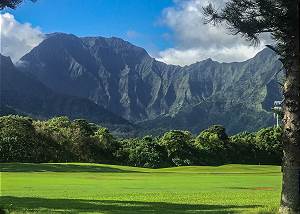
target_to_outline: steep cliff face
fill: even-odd
[[[275,123],[271,110],[274,100],[282,100],[280,85],[278,83],[282,78],[282,73],[279,72],[282,66],[275,55],[270,51],[265,49],[252,59],[239,63],[220,63],[208,60],[189,66],[182,68],[182,73],[186,74],[187,83],[183,87],[185,92],[182,98],[183,107],[179,111],[175,111],[152,120],[139,123],[143,130],[147,130],[158,134],[170,129],[188,129],[195,133],[214,124],[220,124],[225,126],[230,134],[245,131],[254,131],[262,127],[271,126]]]
[[[171,82],[178,76],[180,68],[175,66],[168,66],[151,58],[144,49],[134,46],[129,43],[117,38],[106,39],[101,37],[93,38],[78,38],[72,35],[60,34],[54,34],[47,39],[22,58],[20,64],[23,71],[31,74],[53,90],[58,92],[81,97],[88,98],[97,104],[111,110],[127,119],[134,121],[146,120],[150,118],[154,118],[163,113],[168,113],[169,108],[174,104],[176,92],[175,87],[181,83]]]
[[[281,99],[280,90],[276,82],[276,73],[280,70],[281,65],[276,56],[269,50],[264,50],[252,59],[238,63],[218,63],[210,59],[183,67],[163,64],[150,57],[145,50],[120,39],[116,38],[90,37],[79,38],[71,35],[57,33],[52,35],[23,57],[19,64],[22,71],[32,75],[48,87],[57,92],[87,99],[124,118],[140,124],[148,129],[153,130],[158,127],[163,129],[174,128],[190,129],[196,132],[200,129],[212,124],[219,123],[224,125],[233,133],[241,130],[253,130],[260,127],[272,124],[272,117],[269,111],[274,99]]]
[[[54,92],[42,83],[33,78],[33,77],[19,71],[13,64],[9,57],[7,57],[0,55],[0,77],[1,82],[0,86],[1,92],[0,96],[1,100],[0,107],[0,112],[2,115],[9,114],[16,114],[29,115],[38,118],[48,118],[56,116],[67,116],[72,119],[79,118],[84,118],[90,121],[108,126],[114,128],[114,126],[126,126],[131,127],[130,123],[119,116],[115,115],[102,107],[97,105],[91,101],[87,99],[75,97]]]

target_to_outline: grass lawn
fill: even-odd
[[[110,214],[159,213],[163,214],[168,213],[276,213],[279,203],[281,184],[281,178],[280,167],[271,166],[228,165],[216,167],[182,167],[162,169],[148,169],[98,164],[83,164],[72,163],[68,164],[0,164],[1,176],[1,197],[0,206],[12,213],[105,213]]]

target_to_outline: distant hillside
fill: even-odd
[[[280,70],[281,65],[276,56],[269,50],[265,49],[252,59],[238,63],[218,63],[210,59],[183,67],[165,64],[150,57],[144,49],[117,38],[89,37],[80,38],[69,34],[56,33],[50,35],[43,42],[22,58],[18,64],[20,70],[27,74],[32,76],[57,93],[88,99],[98,105],[130,121],[138,124],[142,127],[141,132],[159,133],[163,130],[171,129],[187,129],[196,132],[213,124],[223,124],[231,134],[244,130],[252,131],[263,127],[272,125],[274,121],[270,109],[274,100],[281,99],[280,87],[276,82],[278,78],[275,74]]]
[[[40,119],[64,115],[70,117],[71,119],[80,118],[84,118],[92,122],[99,123],[114,129],[114,126],[121,126],[128,127],[132,126],[129,122],[99,106],[87,99],[69,96],[57,93],[48,88],[40,82],[28,75],[17,70],[10,58],[0,55],[1,67],[0,71],[1,81],[1,106],[0,111],[2,115],[11,114],[15,114],[30,115]]]

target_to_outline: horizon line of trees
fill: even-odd
[[[139,138],[118,139],[106,128],[90,123],[83,119],[71,120],[66,117],[57,117],[44,121],[31,119],[33,118],[14,115],[0,117],[0,162],[87,162],[113,164],[152,168],[197,165],[248,164],[269,164],[280,165],[282,160],[282,129],[273,127],[268,128],[264,128],[254,133],[244,132],[231,136],[227,135],[224,127],[216,125],[200,132],[197,136],[193,136],[190,131],[174,130],[169,131],[160,136],[146,136]]]

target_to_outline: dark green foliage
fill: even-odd
[[[53,157],[53,162],[61,161],[66,162],[70,161],[75,160],[75,155],[71,153],[72,139],[73,133],[75,136],[75,132],[71,129],[71,122],[68,118],[64,117],[59,117],[46,121],[36,121],[35,124],[36,129],[45,140],[45,141],[50,142],[54,142],[59,145],[59,149],[56,153],[55,157]]]
[[[191,133],[187,131],[175,130],[165,133],[163,136],[160,140],[160,144],[166,148],[167,152],[168,159],[172,164],[173,165],[177,166],[188,165],[192,165],[193,163],[193,147],[192,143],[193,137]]]
[[[142,138],[128,139],[119,140],[114,137],[107,128],[100,127],[97,125],[89,123],[85,120],[79,119],[73,121],[65,117],[58,117],[45,121],[35,121],[28,117],[14,116],[5,116],[0,118],[0,162],[91,162],[117,164],[154,168],[174,166],[197,165],[217,165],[229,163],[268,164],[280,164],[282,155],[281,141],[282,139],[282,130],[279,128],[268,128],[262,129],[256,133],[242,133],[229,137],[227,136],[224,126],[216,125],[202,131],[196,138],[188,131],[174,130],[166,132],[162,137],[156,137],[146,136]]]
[[[46,121],[33,121],[30,118],[17,116],[6,116],[0,118],[0,136],[1,162],[68,162],[72,161],[91,162],[111,162],[113,159],[113,149],[115,142],[114,138],[110,135],[108,131],[102,132],[107,129],[100,128],[93,124],[90,124],[86,121],[81,119],[72,121],[65,117],[59,117]]]
[[[116,159],[115,155],[120,146],[118,141],[117,140],[110,132],[107,128],[100,127],[96,132],[95,132],[93,137],[95,138],[98,143],[98,147],[100,148],[102,155],[103,158],[100,160],[104,163],[113,163],[117,160]]]
[[[282,128],[264,128],[255,133],[248,133],[246,132],[235,135],[230,138],[231,144],[232,153],[236,154],[233,159],[230,160],[234,163],[239,163],[262,164],[281,164],[282,158]]]
[[[0,117],[0,158],[1,162],[11,162],[15,161],[26,162],[35,162],[44,161],[42,156],[43,150],[43,146],[37,133],[33,125],[32,124],[32,120],[29,118],[17,116],[7,116],[3,117]]]
[[[158,143],[156,138],[153,138],[149,136],[147,136],[141,139],[135,138],[137,139],[131,139],[123,140],[121,143],[121,148],[118,150],[117,155],[119,162],[123,163],[122,162],[132,166],[152,168],[156,168],[164,166],[168,166],[169,165],[165,162],[166,160],[166,152],[164,147],[159,144]]]
[[[88,137],[89,136],[94,134],[94,132],[96,132],[99,127],[95,126],[97,125],[91,124],[87,121],[83,119],[77,119],[73,121],[75,122],[74,123],[75,127],[79,128],[80,130],[83,134],[83,135]]]
[[[112,161],[113,158],[112,155],[113,152],[111,148],[114,143],[114,139],[111,134],[107,131],[103,132],[104,128],[98,127],[94,124],[91,124],[84,120],[83,119],[71,121],[66,117],[60,117],[45,121],[39,121],[35,123],[35,125],[39,131],[45,138],[58,143],[62,151],[63,151],[61,155],[57,160],[70,161],[95,162],[103,162]]]
[[[227,135],[224,127],[220,125],[216,125],[212,126],[206,130],[205,129],[202,133],[208,132],[213,134],[217,137],[216,138],[224,142],[227,142],[228,140],[228,135]]]
[[[256,144],[258,147],[260,152],[260,156],[259,159],[265,164],[277,162],[275,163],[281,163],[282,155],[282,129],[280,128],[264,128],[266,129],[262,129],[256,133]]]
[[[210,165],[214,165],[230,163],[260,164],[281,164],[282,154],[282,128],[265,128],[255,133],[250,133],[246,132],[240,133],[229,138],[226,134],[225,129],[221,126],[212,126],[212,127],[201,132],[196,138],[195,143],[199,156],[198,158],[199,164]]]
[[[231,158],[232,163],[242,163],[255,164],[260,162],[257,162],[257,147],[255,137],[255,133],[253,133],[243,132],[238,134],[231,137],[230,136],[231,146],[231,151],[232,155],[233,153],[235,154],[233,158]]]
[[[229,144],[229,139],[225,131],[225,128],[221,126],[217,125],[213,126],[208,129],[203,131],[196,137],[195,144],[199,153],[199,159],[201,164],[210,164],[208,165],[222,164],[228,162],[230,154],[228,153],[230,145]]]

